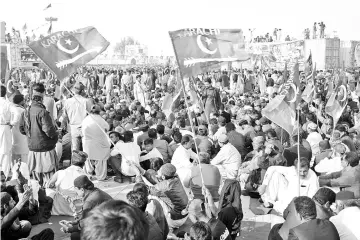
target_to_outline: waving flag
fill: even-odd
[[[54,33],[37,41],[30,43],[29,46],[40,59],[56,74],[59,79],[63,79],[76,71],[77,68],[87,63],[103,52],[109,46],[109,42],[93,27],[88,27],[69,32],[66,31]]]
[[[44,9],[44,11],[53,6],[50,4]]]
[[[299,86],[300,88],[299,71],[299,64],[295,63],[292,74],[285,84],[283,84],[279,90],[280,94],[270,101],[268,105],[262,110],[262,115],[281,127],[291,135],[292,135],[296,125],[296,107],[300,100],[300,93]]]
[[[195,76],[200,73],[207,71],[211,66],[220,62],[241,61],[250,60],[250,55],[245,50],[245,45],[243,33],[241,29],[210,29],[199,28],[195,29],[184,29],[172,32],[168,32],[172,41],[175,54],[181,71],[184,77],[188,77]]]
[[[313,66],[312,55],[311,50],[308,58],[305,63],[305,67],[306,81],[307,82],[312,79],[313,73]]]
[[[334,127],[340,118],[347,104],[347,89],[345,84],[341,83],[332,93],[325,107],[325,112],[333,118]]]

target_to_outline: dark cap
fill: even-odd
[[[176,172],[176,168],[173,164],[169,163],[167,163],[163,165],[160,169],[161,174],[165,175],[163,176],[171,177],[175,176]]]
[[[89,179],[86,175],[84,175],[77,177],[74,181],[74,187],[79,188],[81,188],[90,189],[94,187],[94,185]]]
[[[80,151],[76,150],[75,149],[72,153],[72,164],[81,163],[85,163],[86,159],[87,161],[88,155],[84,152]]]

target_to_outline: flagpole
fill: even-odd
[[[297,118],[298,122],[298,126],[296,127],[298,127],[297,131],[298,137],[298,144],[297,149],[298,159],[297,166],[298,182],[298,196],[300,196],[300,186],[301,188],[300,183],[300,109],[298,109],[298,114]]]
[[[196,137],[194,127],[193,125],[189,107],[186,95],[185,86],[182,73],[180,69],[180,66],[177,53],[174,45],[173,39],[171,39],[172,44],[174,51],[174,55],[175,53],[176,60],[179,66],[180,80],[181,80],[182,88],[185,100],[186,108],[187,108],[187,112],[191,127],[194,138],[196,153],[198,156],[199,158],[199,152],[198,147],[196,143]],[[205,187],[203,175],[202,168],[200,162],[200,158],[198,164],[199,167],[201,179],[203,187]]]

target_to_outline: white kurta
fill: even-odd
[[[9,101],[2,97],[0,97],[0,160],[1,170],[4,171],[5,176],[7,177],[10,172],[11,164],[11,160],[12,140],[12,136],[10,124],[14,124],[15,123],[11,122],[11,118],[13,106]]]
[[[145,92],[146,86],[141,83],[138,81],[136,81],[134,85],[134,94],[135,100],[139,101],[140,102],[142,106],[143,106],[147,105],[145,103]]]
[[[19,129],[20,121],[25,110],[22,106],[14,105],[14,110],[12,118],[16,123],[15,125],[12,129],[12,153],[21,155],[24,154],[28,154],[29,150],[28,145],[28,141],[26,135],[21,134],[20,130]]]
[[[118,154],[122,154],[121,171],[122,173],[127,176],[133,176],[137,173],[137,169],[136,167],[129,164],[128,161],[130,161],[139,164],[139,160],[141,151],[140,147],[138,146],[136,142],[131,142],[125,143],[121,141],[117,142],[115,146],[111,152],[111,156],[115,156]]]
[[[89,159],[96,160],[100,161],[105,160],[106,156],[109,156],[110,150],[110,145],[107,134],[106,135],[105,131],[109,130],[109,126],[107,122],[99,115],[91,114],[84,119],[82,123],[82,133],[83,137],[82,139],[83,145],[83,149],[88,155]]]

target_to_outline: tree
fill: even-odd
[[[116,43],[114,48],[114,52],[118,54],[123,55],[125,54],[125,47],[128,45],[139,45],[140,43],[132,37],[128,37],[130,36],[123,38],[122,37],[121,41]]]

